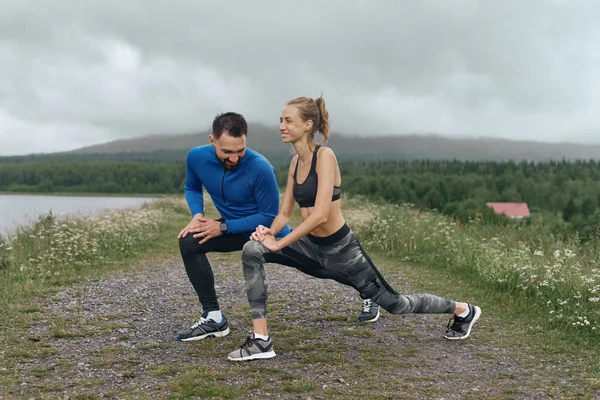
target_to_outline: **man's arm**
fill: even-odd
[[[266,164],[265,166],[261,166],[257,172],[254,179],[254,192],[258,207],[258,213],[243,218],[232,220],[226,220],[227,226],[227,233],[237,233],[254,231],[258,225],[270,226],[277,213],[279,206],[279,192],[274,170],[270,164]]]
[[[188,154],[186,161],[186,181],[184,187],[186,200],[192,214],[195,218],[200,213],[203,217],[204,211],[204,203],[202,186],[202,182],[198,176],[194,167],[202,160],[198,160],[197,152],[193,148]]]
[[[182,229],[178,235],[178,238],[182,238],[193,232],[194,228],[197,228],[204,216],[204,206],[202,184],[194,169],[194,165],[197,161],[197,158],[194,153],[194,148],[188,154],[186,161],[186,182],[184,186],[186,200],[192,214],[192,220]]]

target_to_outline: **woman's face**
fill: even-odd
[[[293,143],[303,138],[309,132],[312,127],[312,120],[304,121],[301,117],[298,108],[292,105],[286,105],[282,111],[280,118],[280,131],[283,143]]]

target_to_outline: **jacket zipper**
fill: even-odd
[[[222,178],[222,195],[224,202],[224,204],[226,204],[226,200],[224,190],[224,181],[227,169],[224,166],[224,172]]]

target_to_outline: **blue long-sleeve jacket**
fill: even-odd
[[[203,186],[211,197],[214,204],[221,216],[227,224],[227,233],[240,233],[249,237],[259,224],[269,227],[279,211],[279,193],[274,168],[264,156],[248,148],[235,169],[227,170],[218,159],[212,144],[192,148],[188,154],[186,162],[186,170],[185,196],[192,215],[204,212]],[[281,238],[291,231],[287,225],[276,237]]]

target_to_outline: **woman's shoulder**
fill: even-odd
[[[336,159],[336,157],[334,151],[330,147],[321,145],[318,151],[317,155],[319,159],[323,158],[323,157],[327,158]]]

